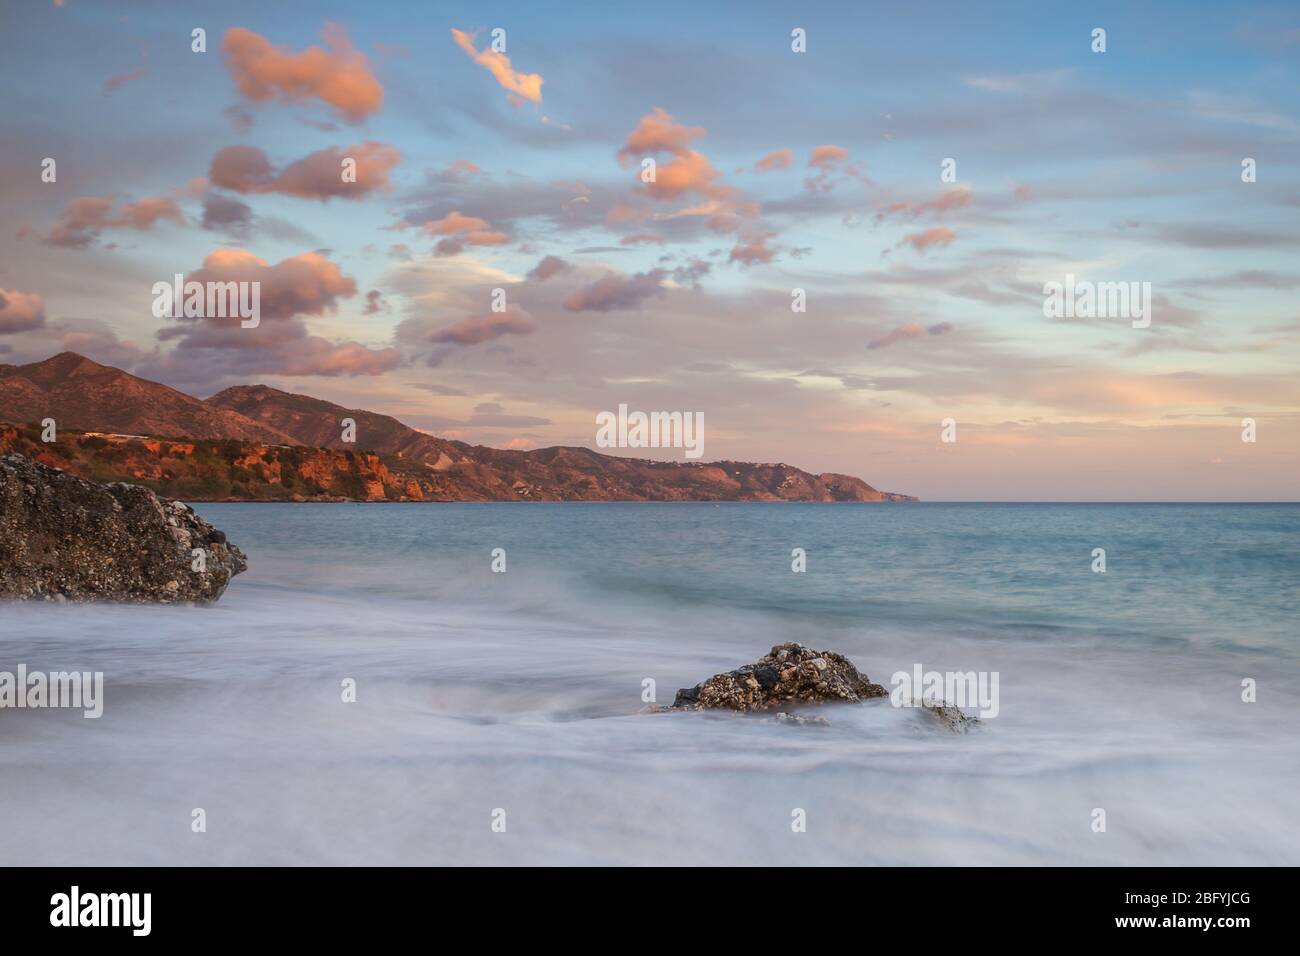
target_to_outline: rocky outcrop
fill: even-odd
[[[232,577],[248,567],[242,552],[183,503],[161,498],[145,487],[121,483],[102,484],[88,481],[16,454],[0,456],[0,598],[71,600],[110,600],[167,603],[208,603],[219,599]]]
[[[833,652],[815,650],[795,642],[772,647],[768,654],[754,663],[728,672],[717,674],[694,687],[679,690],[672,706],[649,706],[644,712],[661,714],[676,711],[725,710],[745,713],[778,709],[768,721],[787,726],[830,726],[827,718],[786,712],[786,706],[838,702],[852,703],[891,696],[883,686],[872,682],[845,657]],[[931,698],[905,704],[919,709],[934,725],[955,733],[964,733],[980,723],[977,718],[967,716],[954,705]]]
[[[839,654],[814,650],[797,643],[788,643],[772,647],[770,653],[754,663],[712,677],[692,688],[679,690],[671,709],[682,710],[723,709],[744,712],[765,710],[787,704],[860,701],[888,696],[888,691],[859,672],[848,659]]]

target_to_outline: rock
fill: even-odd
[[[959,708],[946,702],[931,698],[926,698],[921,701],[921,709],[924,714],[947,729],[955,733],[965,733],[980,722],[978,718],[965,715]]]
[[[782,724],[800,726],[810,726],[827,727],[831,724],[824,716],[808,717],[781,712],[769,719],[774,722]]]
[[[724,709],[744,712],[762,710],[786,703],[854,702],[888,696],[888,691],[861,674],[850,661],[837,653],[817,651],[794,642],[773,647],[768,655],[753,664],[725,673],[717,674],[692,688],[679,690],[672,706],[676,710]]]
[[[0,598],[69,600],[78,601],[95,599],[166,603],[207,603],[218,600],[233,576],[247,569],[245,556],[220,533],[181,502],[168,500],[141,486],[122,483],[102,484],[88,481],[16,454],[0,456]],[[204,551],[204,571],[193,571],[193,548]]]

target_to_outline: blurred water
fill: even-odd
[[[0,710],[0,863],[734,863],[1251,864],[1300,862],[1300,828],[1290,814],[1300,776],[1297,610],[1300,597],[1300,505],[756,505],[587,504],[197,506],[249,554],[250,566],[214,608],[0,605],[0,670],[104,670],[105,716],[85,721],[78,712]],[[882,684],[897,670],[998,671],[1001,713],[970,735],[952,736],[886,701],[827,710],[831,728],[791,727],[734,715],[640,715],[643,678],[655,679],[660,702],[710,674],[751,661],[786,639],[844,653]],[[1259,680],[1259,702],[1241,703],[1241,680]],[[791,574],[791,548],[806,549],[808,572]],[[208,833],[189,831],[193,807],[207,810]],[[490,572],[492,548],[506,549],[508,573]],[[340,681],[357,680],[358,702],[341,703]],[[1107,810],[1107,833],[1091,832],[1092,808]],[[807,833],[791,833],[792,809],[807,811]],[[1095,547],[1106,548],[1107,574],[1090,571]],[[506,833],[490,831],[493,809],[506,810]]]

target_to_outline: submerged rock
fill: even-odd
[[[830,722],[823,716],[807,717],[781,712],[769,719],[773,722],[790,726],[812,726],[825,727],[830,726]]]
[[[921,709],[929,718],[949,730],[956,733],[965,733],[980,722],[977,717],[968,716],[953,704],[927,697],[920,702]]]
[[[754,663],[729,672],[717,674],[692,688],[679,690],[671,709],[680,710],[724,709],[743,712],[763,710],[783,704],[816,703],[835,701],[854,702],[888,696],[887,690],[861,674],[848,659],[837,653],[818,651],[793,642],[772,647],[770,653]]]
[[[0,598],[70,600],[100,599],[157,603],[210,602],[218,600],[232,577],[248,567],[242,552],[183,503],[162,498],[145,487],[122,483],[98,484],[15,454],[0,456]]]

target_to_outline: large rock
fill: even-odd
[[[853,702],[888,696],[888,691],[859,672],[848,659],[837,653],[818,651],[793,642],[772,647],[770,653],[754,663],[729,672],[717,674],[692,688],[679,690],[671,708],[678,710],[724,709],[744,712],[762,710],[790,703],[812,703],[836,701]]]
[[[20,455],[0,456],[0,597],[78,600],[99,599],[161,603],[212,602],[219,598],[233,576],[247,569],[245,555],[183,503],[161,498],[147,488],[122,483],[98,484],[51,468]],[[196,548],[202,552],[202,570],[194,570]]]

